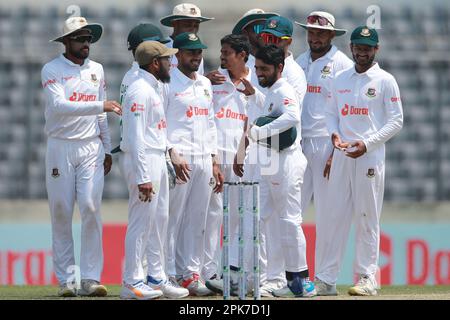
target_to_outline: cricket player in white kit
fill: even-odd
[[[239,88],[244,89],[240,78],[245,78],[250,81],[253,71],[246,66],[250,48],[249,40],[243,35],[227,35],[221,39],[221,68],[219,72],[227,79],[223,84],[213,86],[213,100],[218,139],[218,158],[221,165],[221,170],[224,176],[224,180],[228,182],[236,182],[240,179],[233,172],[233,162],[247,119],[247,98],[236,89]],[[221,274],[219,268],[221,256],[220,243],[220,234],[223,215],[223,193],[212,193],[208,212],[205,236],[205,253],[203,271],[203,278],[209,281]],[[234,239],[234,232],[237,228],[238,216],[238,199],[237,188],[233,188],[230,192],[231,230],[231,238]],[[231,261],[232,266],[237,266],[237,261]],[[251,244],[251,239],[247,242]]]
[[[280,16],[273,16],[266,20],[263,28],[260,33],[259,41],[261,46],[272,44],[283,49],[285,56],[285,61],[282,76],[288,83],[294,87],[299,105],[299,110],[301,113],[303,101],[307,88],[306,78],[303,70],[295,61],[292,54],[289,50],[290,45],[292,44],[293,26],[292,22],[287,18]],[[271,215],[272,220],[267,220],[267,225],[262,224],[261,227],[263,234],[261,238],[261,253],[262,257],[261,261],[262,279],[263,286],[260,293],[265,296],[270,296],[272,291],[281,288],[286,285],[284,260],[283,255],[283,249],[277,233],[279,229],[277,225],[278,221],[275,216]],[[261,198],[266,198],[265,193],[269,191],[260,186]],[[262,207],[261,215],[264,216],[264,211],[270,209]]]
[[[175,6],[171,15],[161,18],[160,23],[165,26],[173,28],[173,32],[169,39],[169,42],[165,45],[172,49],[175,37],[179,34],[187,32],[197,34],[199,30],[200,23],[207,21],[215,19],[202,16],[200,8],[193,4],[187,3],[182,3],[176,6]],[[178,65],[178,61],[176,56],[173,56],[171,62],[171,66],[174,70]],[[202,58],[199,68],[198,72],[200,75],[204,75],[204,62]]]
[[[154,299],[163,295],[169,298],[180,298],[185,297],[190,293],[186,289],[173,286],[166,276],[164,269],[164,263],[163,244],[165,240],[168,220],[168,177],[165,156],[167,146],[166,121],[164,113],[163,90],[163,83],[170,82],[170,57],[179,50],[168,48],[156,41],[144,41],[137,48],[135,54],[136,60],[140,67],[136,80],[129,86],[123,102],[123,137],[120,147],[122,151],[120,161],[121,170],[127,182],[129,193],[129,218],[125,244],[125,259],[124,282],[120,297],[126,299]],[[143,267],[143,258],[147,254],[147,272]],[[150,244],[153,249],[152,254],[148,254]]]
[[[331,104],[327,111],[327,125],[335,150],[332,163],[329,181],[327,215],[328,228],[324,245],[327,249],[324,255],[326,261],[316,273],[316,278],[332,288],[336,283],[352,221],[355,221],[355,233],[356,253],[354,269],[360,278],[355,285],[348,290],[350,295],[377,295],[376,273],[378,269],[380,230],[380,219],[384,190],[385,160],[385,143],[402,129],[403,121],[403,114],[399,88],[393,76],[380,68],[374,61],[378,48],[378,35],[376,30],[363,26],[355,29],[351,36],[351,48],[355,66],[339,73],[332,83],[330,94]]]
[[[111,145],[107,121],[106,112],[114,112],[121,115],[121,106],[116,101],[106,101],[105,79],[102,65],[88,59],[90,44],[98,41],[102,33],[102,26],[98,24],[88,24],[84,17],[71,17],[64,22],[63,35],[52,41],[64,43],[66,49],[64,53],[44,66],[41,75],[46,102],[45,119],[45,131],[48,137],[46,160],[46,182],[52,225],[53,260],[55,272],[60,286],[58,295],[68,297],[78,294],[84,296],[105,296],[108,290],[99,283],[103,265],[102,238],[102,224],[100,214],[100,208],[105,174],[109,172],[112,164]],[[76,291],[77,284],[69,283],[72,277],[75,264],[72,231],[72,221],[74,204],[77,199],[82,221],[81,232],[81,289]]]
[[[295,22],[307,30],[307,39],[310,49],[299,56],[296,61],[306,73],[308,88],[303,102],[302,115],[302,149],[308,161],[302,192],[302,212],[306,212],[314,194],[314,202],[316,214],[316,229],[315,262],[316,268],[321,269],[321,264],[325,263],[323,254],[326,249],[323,241],[324,237],[323,233],[328,231],[329,223],[325,206],[328,201],[327,193],[329,166],[333,150],[326,124],[326,116],[325,112],[328,99],[329,82],[334,78],[337,72],[351,67],[353,63],[347,56],[330,43],[334,37],[344,35],[347,31],[340,29],[335,29],[335,17],[328,12],[314,11],[307,18],[307,24]],[[326,295],[337,294],[337,292],[327,291],[325,286],[316,285],[317,295]]]
[[[263,114],[277,118],[271,122],[262,126],[252,125],[248,132],[249,139],[259,141],[294,128],[297,130],[297,136],[291,145],[279,151],[271,149],[268,156],[274,164],[271,172],[261,169],[260,175],[261,183],[269,191],[267,197],[261,197],[261,208],[271,211],[269,215],[261,215],[261,220],[267,220],[274,215],[278,221],[276,234],[280,240],[282,247],[287,284],[285,287],[273,291],[273,296],[284,297],[307,297],[315,295],[314,284],[308,280],[308,270],[306,258],[306,241],[301,226],[302,218],[300,200],[303,177],[306,166],[306,159],[302,153],[300,143],[301,138],[300,125],[300,107],[295,89],[281,76],[285,61],[285,50],[274,45],[270,45],[259,49],[256,55],[255,67],[259,82],[262,87],[267,87],[268,91],[262,104]],[[250,103],[254,107],[259,104],[255,90],[248,81],[244,81],[246,88],[243,92],[250,97]],[[260,144],[259,148],[267,148]],[[267,221],[263,222],[267,225]]]
[[[213,294],[204,284],[200,276],[204,253],[206,218],[212,189],[219,193],[223,187],[218,174],[220,170],[218,162],[213,166],[214,157],[217,153],[217,133],[214,118],[214,113],[212,97],[212,87],[210,81],[196,72],[202,58],[202,50],[206,48],[195,33],[182,33],[175,38],[174,47],[178,48],[178,67],[172,70],[166,111],[169,145],[178,152],[169,151],[179,182],[170,192],[169,222],[166,246],[166,266],[168,275],[176,277],[180,285],[188,289],[191,295],[203,296]],[[215,173],[213,178],[213,167]]]

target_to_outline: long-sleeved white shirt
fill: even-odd
[[[140,69],[136,80],[129,85],[122,105],[123,109],[122,124],[123,129],[122,138],[120,145],[122,152],[131,153],[134,169],[136,173],[136,183],[139,184],[150,182],[149,171],[150,164],[146,162],[146,153],[148,150],[165,152],[167,147],[167,135],[166,130],[167,126],[162,97],[162,84],[150,73],[144,70]]]
[[[400,131],[403,125],[403,113],[400,93],[398,85],[394,77],[376,64],[364,73],[360,74],[356,72],[355,66],[338,73],[332,82],[329,97],[331,99],[330,106],[327,110],[327,125],[329,134],[338,133],[344,141],[349,142],[361,140],[365,143],[368,153],[378,148]]]
[[[178,61],[176,55],[173,55],[171,61],[171,68],[172,70],[177,68],[178,64]],[[204,75],[204,59],[202,59],[198,70],[197,73],[201,74],[199,75]],[[170,41],[164,45],[168,47],[169,48],[173,48],[173,41],[170,37]]]
[[[303,100],[302,119],[302,137],[324,137],[328,136],[328,131],[326,125],[326,118],[325,111],[328,100],[329,83],[335,76],[337,72],[347,69],[353,66],[353,62],[343,53],[334,46],[327,53],[313,62],[311,58],[311,51],[309,50],[300,55],[296,61],[304,71],[307,79],[307,92]]]
[[[103,110],[103,103],[106,99],[106,84],[102,65],[87,58],[81,66],[67,59],[62,54],[43,66],[41,74],[41,79],[46,101],[45,118],[45,132],[48,137],[71,140],[78,140],[89,139],[98,136],[101,138],[104,147],[105,153],[110,153],[111,149],[111,141],[106,114]]]
[[[220,85],[213,86],[213,101],[215,116],[215,121],[217,129],[219,158],[223,163],[228,164],[232,163],[237,150],[244,129],[244,125],[247,118],[248,97],[236,90],[236,87],[230,78],[228,70],[219,69],[219,72],[226,77],[226,82]],[[249,68],[246,79],[250,81],[252,76],[252,72]],[[238,87],[240,89],[245,89],[241,83]]]
[[[297,133],[296,143],[295,143],[286,150],[290,150],[299,146],[299,141],[301,140],[300,123],[300,109],[297,97],[298,96],[296,91],[285,78],[280,78],[268,90],[264,101],[262,114],[273,117],[279,117],[270,123],[260,127],[256,126],[253,126],[250,131],[250,137],[255,140],[260,140],[283,132],[293,127],[296,127]],[[252,100],[257,98],[255,94],[249,97]]]
[[[173,147],[180,153],[184,155],[195,156],[204,156],[212,154],[217,154],[217,132],[214,119],[213,96],[211,82],[205,77],[196,72],[196,80],[192,80],[185,75],[177,68],[171,70],[171,78],[165,111],[168,127],[167,131],[168,137],[169,148]]]

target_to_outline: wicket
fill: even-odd
[[[259,261],[260,239],[260,229],[259,224],[260,220],[259,213],[259,186],[258,182],[224,182],[223,205],[223,234],[222,238],[223,282],[223,298],[226,300],[230,299],[230,262],[229,258],[230,250],[230,242],[231,238],[230,233],[229,194],[230,187],[238,187],[239,198],[238,201],[238,212],[239,216],[238,231],[238,273],[239,299],[243,300],[246,299],[247,288],[246,287],[246,275],[244,265],[244,216],[245,212],[244,197],[244,188],[248,187],[252,187],[252,221],[253,226],[252,230],[253,246],[253,285],[254,283],[253,297],[256,301],[260,299],[260,270]]]

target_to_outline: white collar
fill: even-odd
[[[143,77],[152,87],[156,88],[159,86],[159,82],[154,75],[143,69],[139,68],[139,75]]]
[[[191,79],[181,72],[179,68],[178,67],[173,71],[173,75],[174,75],[181,81],[183,85],[188,85],[197,82],[201,81],[199,76],[196,71],[195,75],[196,73],[196,79],[194,80]]]
[[[379,72],[380,68],[378,63],[376,62],[374,65],[365,72],[363,73],[358,73],[356,70],[356,64],[354,65],[352,71],[353,69],[352,75],[358,75],[356,76],[367,75],[368,77],[372,77],[374,76]]]

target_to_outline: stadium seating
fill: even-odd
[[[380,32],[381,48],[378,58],[380,65],[395,76],[401,89],[404,106],[405,122],[403,131],[387,144],[386,186],[385,199],[391,201],[427,201],[450,200],[450,59],[448,53],[450,49],[450,29],[449,8],[445,6],[430,6],[424,9],[406,6],[383,12],[382,28]],[[63,13],[58,6],[43,9],[23,7],[12,9],[1,7],[0,16],[0,198],[45,198],[45,158],[46,138],[43,131],[44,123],[44,101],[40,80],[40,72],[43,65],[61,52],[62,47],[57,44],[49,44],[48,40],[60,34]],[[113,7],[106,8],[82,7],[82,12],[89,20],[101,23],[105,26],[103,39],[91,47],[91,57],[104,65],[108,86],[108,98],[118,100],[120,81],[131,64],[132,56],[126,49],[126,37],[130,29],[138,23],[146,21],[159,24],[157,18],[169,12],[171,8],[161,5],[157,7],[138,7],[127,10]],[[223,16],[207,28],[201,28],[200,33],[203,39],[211,48],[205,52],[206,70],[219,65],[219,35],[227,34],[241,13],[234,16]],[[114,156],[115,166],[105,182],[104,197],[109,199],[126,198],[127,190],[118,168],[118,158]],[[349,30],[364,22],[365,12],[350,6],[333,11],[340,26]],[[306,48],[305,32],[296,26],[294,43],[292,49],[296,58]],[[113,144],[117,145],[119,138],[118,117],[109,114],[109,123]],[[305,17],[305,12],[290,8],[284,8],[286,16],[301,22]],[[348,35],[337,38],[335,42],[345,53],[349,54]],[[208,15],[220,17],[220,12],[214,12],[213,7],[208,9]],[[163,28],[166,35],[169,29]]]

